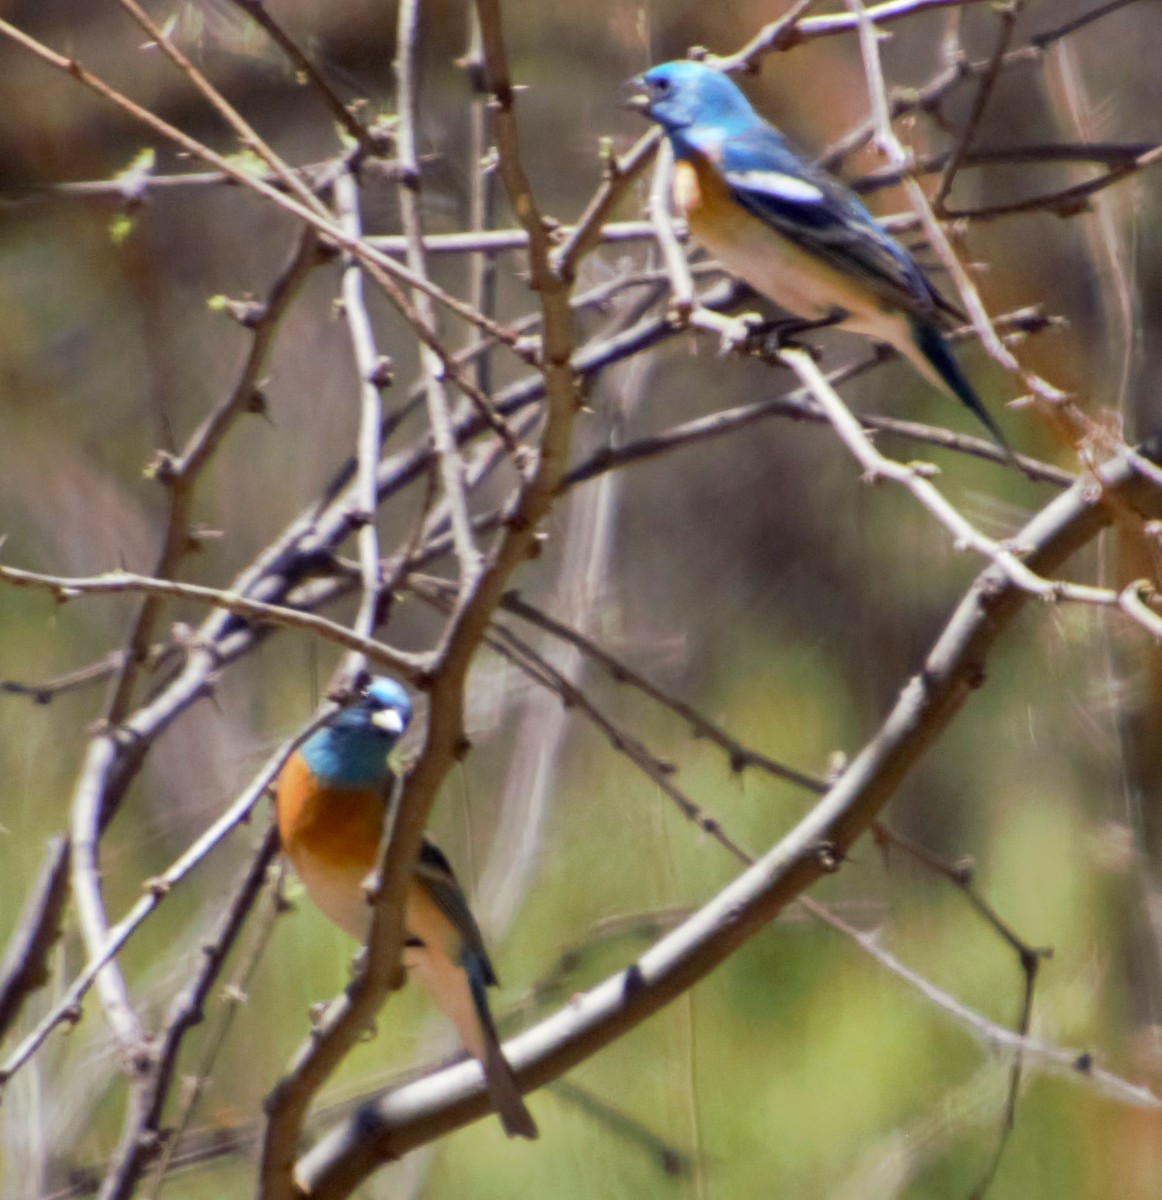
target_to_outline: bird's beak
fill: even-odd
[[[372,714],[371,723],[393,736],[398,737],[404,732],[405,724],[402,714],[393,709],[384,709]]]
[[[643,78],[639,76],[625,82],[624,87],[638,89],[636,94],[625,97],[620,103],[621,108],[639,113],[644,116],[648,115],[651,102],[649,95],[645,90],[645,84]]]

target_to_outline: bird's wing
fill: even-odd
[[[495,986],[497,977],[485,950],[481,932],[445,855],[434,843],[425,838],[416,868],[417,877],[438,907],[459,932],[465,945],[481,962],[485,983]]]
[[[861,279],[885,301],[905,311],[937,320],[948,308],[913,259],[879,225],[851,191],[792,150],[775,131],[764,125],[723,140],[718,155],[720,169],[735,201],[802,249],[847,274]]]

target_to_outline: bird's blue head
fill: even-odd
[[[658,123],[670,136],[679,136],[693,124],[715,127],[728,134],[735,133],[760,120],[742,91],[721,71],[694,61],[677,60],[655,66],[633,81],[645,91],[628,105]]]
[[[352,704],[336,712],[325,725],[303,744],[301,752],[313,774],[324,782],[334,786],[379,786],[389,777],[387,757],[410,723],[413,711],[409,697],[401,685],[390,678],[376,677]]]

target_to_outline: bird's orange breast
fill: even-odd
[[[675,206],[687,221],[692,233],[698,238],[700,229],[734,219],[737,207],[730,195],[727,186],[709,161],[700,157],[689,160],[681,159],[674,163],[672,193]]]
[[[288,763],[280,776],[276,794],[276,811],[282,847],[293,862],[303,853],[338,869],[370,871],[374,865],[383,825],[384,797],[372,789],[336,788],[321,784],[298,754]]]

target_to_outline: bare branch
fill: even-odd
[[[775,777],[817,794],[824,794],[828,788],[825,781],[787,766],[743,745],[724,730],[688,704],[672,696],[576,630],[559,622],[526,601],[517,592],[508,592],[503,599],[500,607],[579,649],[584,656],[599,664],[616,682],[628,684],[675,713],[688,723],[695,737],[704,738],[714,743],[728,756],[732,770],[738,773],[748,767],[755,767]]]
[[[360,146],[365,155],[372,157],[383,150],[380,138],[361,123],[348,106],[343,103],[309,58],[271,15],[263,0],[231,0],[235,5],[247,13],[268,35],[282,51],[299,75],[307,81],[336,121]]]
[[[48,845],[43,866],[19,919],[0,970],[0,1041],[18,1018],[27,997],[46,984],[50,977],[47,959],[52,948],[60,938],[64,912],[69,893],[69,843],[63,838],[53,838]]]
[[[68,987],[52,1009],[15,1049],[0,1067],[0,1086],[20,1069],[55,1028],[78,1019],[80,1003],[103,967],[112,960],[136,930],[156,909],[180,882],[239,825],[249,820],[255,807],[296,746],[312,732],[335,710],[328,705],[303,731],[276,751],[233,805],[216,821],[163,873],[147,882],[144,894],[125,917],[108,934],[104,943]]]
[[[417,0],[402,0],[398,13],[396,74],[398,87],[398,114],[399,194],[409,268],[418,276],[426,277],[419,204],[420,175],[415,138],[415,47],[419,16]],[[428,347],[421,348],[421,365],[435,450],[439,459],[441,479],[448,505],[460,569],[462,599],[470,595],[482,568],[482,557],[473,540],[463,477],[464,469],[452,432],[448,400],[439,375],[439,360]],[[432,329],[436,318],[429,298],[420,291],[412,297],[422,320]]]
[[[367,638],[373,637],[380,617],[381,586],[379,540],[374,517],[378,503],[376,475],[381,452],[381,433],[383,425],[381,390],[388,382],[364,302],[361,266],[350,259],[344,266],[342,281],[342,304],[352,344],[359,384],[360,416],[357,450],[358,538],[362,576],[362,595],[354,626],[355,632]],[[339,177],[334,188],[336,206],[346,231],[356,240],[362,235],[357,181],[348,171]],[[366,658],[355,653],[347,665],[348,679],[353,681],[366,667]]]
[[[168,597],[204,602],[255,621],[308,631],[345,648],[366,655],[370,661],[413,682],[420,681],[429,664],[428,656],[407,654],[353,632],[346,627],[311,613],[250,599],[240,594],[198,585],[182,583],[120,571],[89,578],[70,578],[46,575],[0,565],[0,579],[18,587],[30,587],[50,591],[61,601],[82,595],[140,593],[151,596]]]
[[[303,204],[323,216],[327,215],[324,207],[315,195],[237,110],[221,94],[172,41],[167,34],[141,7],[135,0],[117,0],[121,5],[151,38],[153,43],[171,60],[236,133],[242,145],[264,161],[279,181]]]
[[[163,1111],[174,1079],[182,1046],[187,1034],[204,1019],[204,1007],[229,954],[266,882],[267,872],[279,850],[278,831],[272,824],[259,845],[244,876],[223,913],[216,933],[201,946],[202,964],[188,988],[176,998],[167,1017],[164,1034],[157,1046],[151,1047],[149,1067],[142,1082],[141,1095],[134,1105],[133,1119],[127,1123],[112,1168],[101,1191],[102,1200],[129,1200],[148,1167],[161,1153],[171,1134],[162,1127]]]
[[[86,688],[105,681],[121,667],[124,657],[121,651],[114,651],[99,661],[38,684],[23,683],[9,680],[0,681],[0,692],[27,697],[36,705],[49,704],[57,696]]]
[[[946,219],[949,215],[944,206],[958,171],[969,149],[1001,72],[1003,61],[1011,43],[1021,5],[1021,0],[996,9],[1001,25],[1001,30],[974,98],[971,111],[942,176],[939,187],[933,201],[933,208],[937,216]]]

